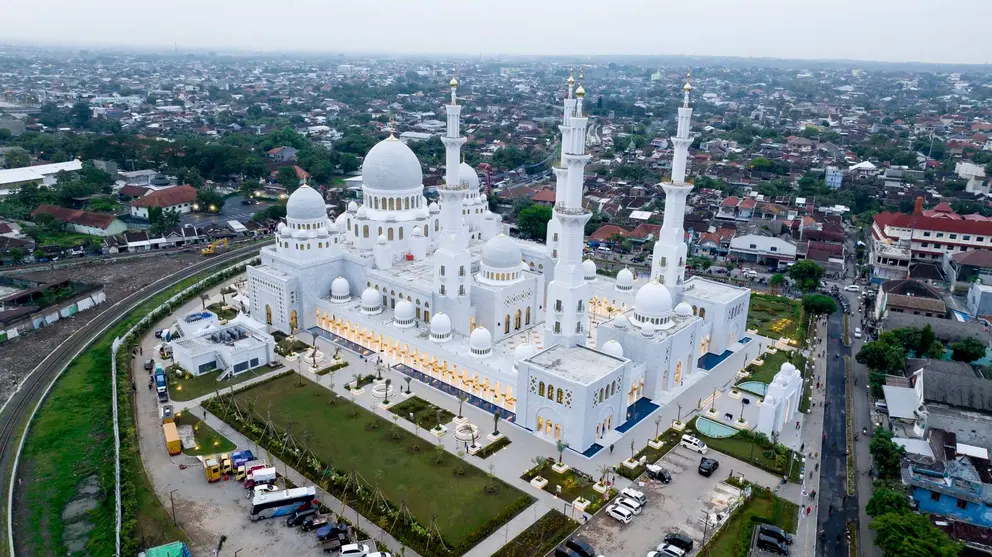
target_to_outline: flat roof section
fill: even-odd
[[[609,355],[583,346],[568,346],[556,345],[527,359],[530,362],[542,368],[548,372],[569,381],[583,385],[588,385],[610,374],[623,365],[624,360]]]

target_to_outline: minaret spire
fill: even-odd
[[[681,291],[684,280],[685,259],[687,255],[687,246],[685,240],[684,220],[687,198],[692,189],[692,184],[686,180],[686,172],[689,146],[692,142],[690,135],[692,109],[690,105],[691,79],[691,72],[688,72],[683,88],[684,98],[683,105],[678,108],[678,120],[676,136],[671,138],[674,147],[673,155],[671,181],[661,184],[666,196],[666,202],[661,231],[653,253],[651,278],[665,284],[677,299]]]

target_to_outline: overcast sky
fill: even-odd
[[[992,54],[992,34],[981,30],[992,18],[992,0],[570,0],[172,0],[165,2],[122,0],[0,0],[0,40],[172,47],[175,42],[183,49],[301,50],[331,52],[367,51],[415,53],[588,55],[593,54],[702,55],[758,57],[976,63],[986,63]]]

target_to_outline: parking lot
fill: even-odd
[[[643,475],[632,487],[646,494],[647,503],[641,512],[626,526],[601,511],[577,532],[590,542],[599,554],[609,557],[640,557],[655,549],[669,532],[679,532],[693,539],[694,547],[690,555],[696,554],[702,545],[705,530],[707,534],[713,527],[713,516],[726,510],[731,501],[739,496],[739,489],[722,482],[732,473],[744,475],[749,480],[765,486],[773,486],[778,481],[773,476],[730,457],[711,450],[705,456],[719,460],[719,469],[710,477],[705,477],[696,472],[702,455],[681,447],[676,447],[657,463],[672,474],[672,482],[667,485]],[[705,516],[711,517],[708,527]]]

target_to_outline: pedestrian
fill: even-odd
[[[806,508],[806,515],[809,516],[811,512],[811,508],[812,507],[808,506]]]
[[[610,454],[613,454],[614,449],[614,445],[612,443],[609,448],[610,450]]]

